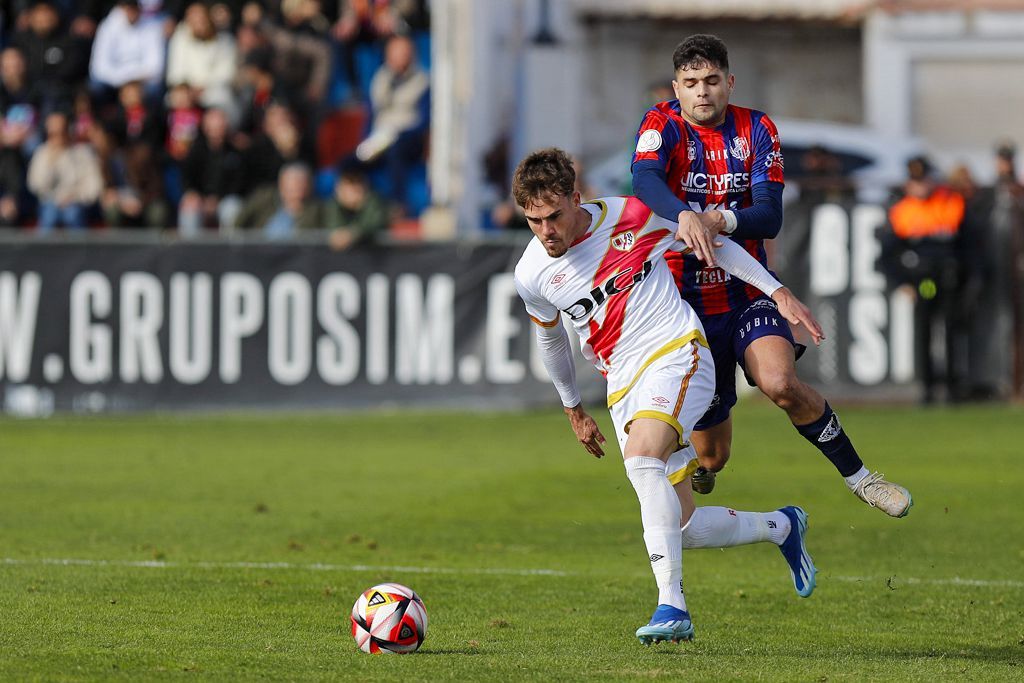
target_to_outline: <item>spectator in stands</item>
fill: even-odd
[[[114,142],[120,146],[138,143],[148,145],[158,150],[162,145],[164,138],[164,126],[162,110],[158,106],[145,102],[142,83],[135,81],[122,85],[118,93],[118,108],[109,120],[108,127],[114,138]]]
[[[284,101],[284,94],[276,84],[271,66],[272,52],[268,47],[251,50],[246,56],[239,71],[237,82],[238,96],[241,110],[238,125],[238,132],[245,137],[246,146],[262,129],[266,110],[276,101]]]
[[[800,200],[805,206],[814,207],[828,202],[839,203],[847,203],[855,198],[855,188],[853,182],[842,171],[842,161],[835,153],[820,145],[816,145],[809,148],[801,157],[799,168],[795,174],[800,194]]]
[[[389,221],[387,208],[383,200],[372,191],[364,171],[356,166],[352,165],[342,169],[336,182],[332,199],[328,201],[325,211],[325,225],[332,230],[329,237],[329,244],[333,250],[345,250],[357,245],[369,243],[386,231]]]
[[[1018,399],[1024,398],[1024,304],[1024,186],[1016,171],[1017,149],[1012,142],[1002,142],[996,150],[995,161],[997,178],[994,188],[994,209],[992,214],[995,260],[995,270],[987,309],[994,324],[989,331],[990,349],[994,358],[998,358],[997,370],[991,378],[1001,393],[1009,393]]]
[[[72,114],[71,121],[72,139],[76,142],[90,141],[93,129],[99,125],[87,87],[83,83],[75,92],[71,108]]]
[[[3,148],[20,149],[22,154],[29,154],[40,141],[37,131],[39,111],[27,77],[26,62],[22,52],[15,48],[7,48],[0,53],[0,115],[3,119]]]
[[[187,155],[199,132],[202,116],[202,110],[196,105],[192,91],[189,87],[182,83],[171,88],[167,97],[168,106],[166,150],[171,159],[176,162],[182,161]]]
[[[219,227],[226,230],[235,225],[237,216],[242,207],[243,169],[243,158],[231,142],[228,116],[223,110],[209,109],[203,115],[202,134],[195,142],[182,164],[182,181],[184,192],[179,207],[179,231],[182,236],[190,237],[200,234],[204,227]]]
[[[28,12],[28,30],[16,34],[12,42],[27,58],[27,78],[33,90],[33,99],[43,115],[55,109],[69,107],[75,85],[85,77],[86,47],[80,38],[71,36],[63,26],[56,6],[50,1],[42,0],[33,3]]]
[[[382,164],[387,170],[391,186],[391,194],[401,205],[405,206],[407,173],[410,166],[422,163],[427,131],[426,108],[429,78],[416,62],[415,46],[407,36],[394,36],[386,43],[384,63],[374,76],[371,85],[371,103],[374,114],[369,135],[357,148],[356,155],[363,163]]]
[[[137,0],[118,0],[117,4],[99,25],[96,34],[89,65],[90,69],[91,87],[95,95],[102,100],[111,100],[115,91],[128,82],[138,81],[143,84],[147,100],[158,101],[163,92],[163,77],[166,41],[164,25],[160,17],[152,15],[144,16]]]
[[[16,225],[26,212],[25,175],[26,157],[40,141],[36,132],[37,112],[32,101],[26,77],[26,64],[22,53],[14,48],[7,48],[0,53],[0,225],[7,227]]]
[[[908,161],[908,178],[902,187],[902,195],[891,207],[888,214],[891,235],[883,238],[883,264],[888,276],[897,283],[911,286],[917,297],[915,309],[915,336],[919,375],[924,385],[923,402],[930,403],[937,399],[936,388],[945,384],[946,398],[953,398],[959,380],[955,363],[956,350],[959,340],[955,334],[962,270],[958,239],[965,212],[964,197],[947,186],[936,182],[931,164],[925,157],[916,157]],[[945,357],[940,365],[932,353],[932,329],[940,321],[945,329]]]
[[[290,163],[281,168],[277,186],[264,188],[255,192],[247,201],[237,218],[237,227],[248,229],[260,229],[268,239],[287,239],[300,229],[320,228],[324,226],[322,203],[312,198],[312,175],[309,167],[300,163]]]
[[[70,228],[85,228],[86,210],[98,200],[102,189],[101,170],[96,156],[90,145],[73,143],[70,137],[68,116],[62,112],[53,112],[47,116],[45,121],[46,141],[36,149],[29,164],[28,175],[28,186],[39,201],[39,228],[43,231],[50,231],[59,223]]]
[[[357,51],[393,35],[396,23],[393,10],[388,2],[368,2],[364,0],[339,0],[337,18],[330,31],[340,55],[340,63],[348,93],[348,99],[359,100],[365,99],[360,83],[357,66]]]
[[[234,38],[228,32],[217,32],[206,3],[194,2],[188,5],[183,22],[179,24],[169,42],[168,49],[166,83],[169,88],[183,83],[192,89],[194,98],[203,108],[216,107],[235,114],[235,102],[231,86],[236,75],[236,47]]]
[[[293,111],[283,104],[275,103],[266,108],[263,123],[263,132],[255,137],[245,156],[246,179],[245,186],[247,192],[276,183],[283,165],[295,162],[301,162],[311,166],[315,155],[309,144],[308,138],[304,137],[296,122]]]
[[[331,53],[325,36],[307,22],[310,13],[306,8],[308,0],[286,0],[281,6],[285,26],[278,25],[265,15],[261,7],[255,3],[248,3],[243,10],[243,21],[248,25],[256,28],[268,41],[273,50],[273,69],[277,83],[283,88],[291,105],[304,121],[310,119],[325,95],[330,75]]]
[[[101,162],[105,184],[100,203],[105,223],[109,226],[120,228],[131,227],[162,228],[168,225],[168,207],[164,195],[163,177],[154,158],[159,149],[148,144],[140,143],[130,144],[124,147],[117,147],[112,136],[97,126],[92,133],[92,140]]]

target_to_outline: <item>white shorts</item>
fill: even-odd
[[[638,418],[653,418],[667,423],[676,430],[680,449],[669,458],[667,471],[670,481],[674,484],[683,480],[697,468],[696,455],[687,442],[692,428],[708,409],[715,391],[715,371],[711,352],[707,347],[694,340],[676,351],[665,356],[646,368],[633,386],[609,408],[620,448],[624,452],[631,422]]]

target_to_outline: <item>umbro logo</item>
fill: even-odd
[[[657,554],[653,554],[651,555],[650,556],[650,561],[653,563],[663,559],[664,556]]]
[[[551,280],[550,283],[553,285],[559,285],[564,281],[566,277],[566,272],[556,274]]]
[[[652,402],[662,406],[666,405],[671,402],[667,398],[660,396],[656,396],[651,399]]]
[[[821,433],[817,439],[818,443],[825,443],[834,439],[838,436],[842,428],[837,416],[833,414],[824,430]]]

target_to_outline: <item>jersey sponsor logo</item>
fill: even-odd
[[[753,331],[762,327],[778,327],[780,326],[778,317],[757,317],[748,322],[743,326],[739,328],[740,336],[740,340],[744,339],[746,335],[752,333]]]
[[[731,275],[718,267],[712,267],[710,268],[704,268],[695,272],[695,284],[700,287],[723,284],[731,280]]]
[[[765,299],[759,299],[752,303],[746,310],[752,310],[762,308],[769,308],[775,311],[779,310],[778,309],[777,304],[773,300]]]
[[[582,298],[563,310],[574,321],[585,318],[611,297],[626,291],[643,281],[653,270],[653,262],[649,260],[644,262],[640,271],[634,273],[632,267],[611,276],[605,282],[591,290],[588,295]]]
[[[743,161],[749,157],[750,153],[750,147],[746,138],[737,136],[733,138],[729,150],[731,155],[738,160]]]
[[[696,156],[696,142],[693,140],[688,140],[687,143],[687,157],[689,161],[695,160]]]
[[[636,236],[634,232],[628,231],[614,236],[611,241],[612,247],[619,251],[629,251],[636,244]]]
[[[772,151],[766,156],[765,163],[765,167],[769,169],[775,167],[780,169],[784,169],[784,159],[781,151]]]
[[[662,146],[662,135],[656,130],[652,129],[648,129],[639,136],[636,147],[636,153],[642,153],[656,151]]]
[[[690,171],[680,180],[680,187],[687,192],[706,194],[721,194],[729,192],[737,192],[749,190],[750,185],[750,174],[746,172],[717,174],[711,174]]]

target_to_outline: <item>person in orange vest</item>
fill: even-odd
[[[888,212],[888,221],[891,232],[883,242],[883,267],[892,284],[911,287],[916,294],[915,317],[915,352],[919,376],[924,388],[923,401],[930,404],[938,398],[938,386],[944,386],[943,398],[952,399],[957,396],[960,373],[955,365],[956,349],[962,341],[962,325],[958,324],[958,294],[963,265],[959,249],[959,237],[965,214],[965,199],[958,191],[936,180],[931,162],[926,157],[914,157],[907,162],[908,177]],[[943,358],[936,358],[933,349],[932,332],[938,322],[943,324],[945,340]]]

